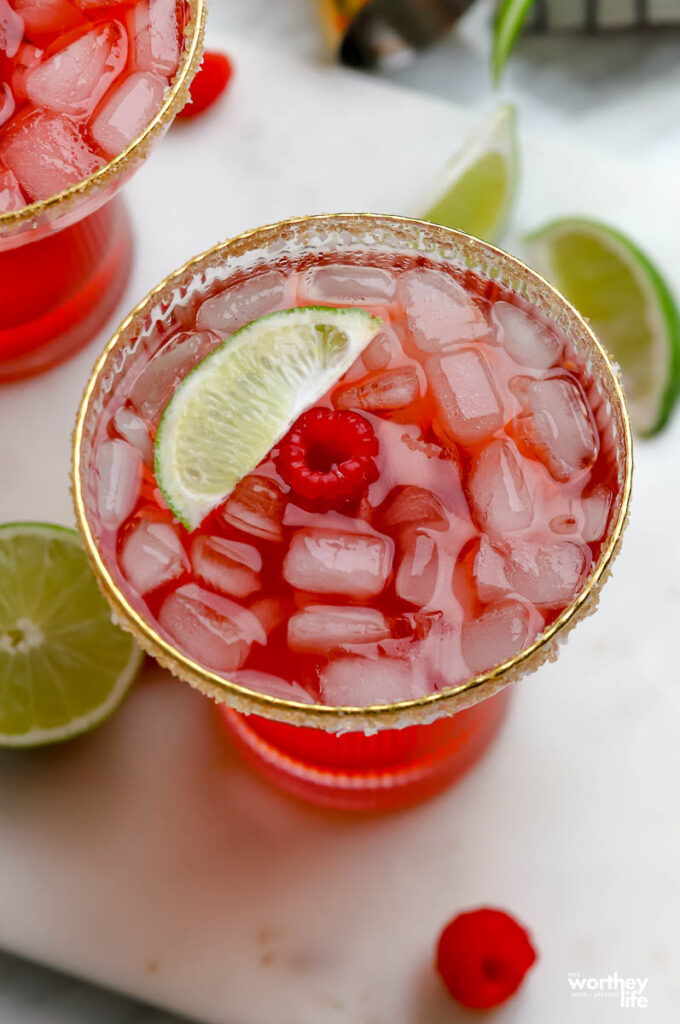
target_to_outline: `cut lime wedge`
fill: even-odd
[[[200,362],[180,383],[162,416],[155,443],[155,468],[157,481],[168,505],[189,531],[195,529],[206,515],[230,494],[239,480],[256,467],[302,412],[315,403],[343,375],[378,332],[382,320],[357,308],[308,307],[273,313],[249,323]]]
[[[64,740],[93,728],[109,715],[124,698],[140,666],[143,655],[132,638],[113,625],[109,607],[99,592],[76,531],[41,523],[9,523],[0,528],[0,746],[30,747]]]
[[[514,199],[519,175],[518,147],[516,125],[517,120],[515,106],[504,104],[496,109],[483,125],[453,157],[432,189],[428,200],[422,204],[423,219],[465,232],[486,240],[493,241],[501,237],[509,216]]]
[[[671,292],[658,270],[629,238],[606,224],[583,218],[570,218],[554,221],[528,236],[530,260],[590,322],[595,333],[620,366],[633,425],[639,434],[648,436],[658,432],[668,421],[680,389],[680,316]]]

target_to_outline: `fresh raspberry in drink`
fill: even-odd
[[[593,372],[558,325],[511,289],[476,272],[418,254],[340,253],[271,257],[247,271],[229,271],[194,290],[186,310],[173,306],[176,325],[151,336],[124,367],[104,406],[93,442],[92,494],[98,546],[123,595],[169,644],[226,680],[295,700],[353,707],[425,698],[511,661],[572,605],[598,562],[620,496],[621,480],[611,422]]]
[[[450,995],[465,1006],[476,1009],[490,1009],[501,1004],[515,994],[527,973],[538,958],[528,933],[513,917],[498,909],[483,908],[458,915],[444,929],[439,938],[436,955],[436,967]]]
[[[0,187],[0,212],[18,209],[31,202],[46,199],[86,178],[128,147],[138,137],[159,110],[180,60],[187,7],[183,0],[31,0],[0,0]]]
[[[345,502],[358,497],[379,475],[374,459],[380,449],[373,428],[365,418],[353,412],[332,410],[316,407],[303,414],[280,445],[276,462],[279,473],[295,495],[321,508],[340,510]]]

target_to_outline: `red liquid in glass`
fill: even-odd
[[[182,332],[158,340],[157,364],[140,355],[128,369],[102,417],[98,438],[100,548],[120,590],[157,631],[192,659],[242,686],[303,703],[354,706],[391,703],[426,696],[505,662],[528,645],[572,602],[598,558],[619,481],[605,404],[586,368],[562,334],[514,294],[470,272],[455,272],[419,258],[366,260],[379,275],[372,285],[389,293],[360,303],[385,321],[383,333],[317,405],[351,410],[368,420],[379,440],[378,479],[340,510],[311,510],[279,473],[276,448],[192,534],[172,519],[150,467],[152,442],[162,410],[181,378],[239,325],[272,309],[332,302],[318,291],[321,270],[344,275],[367,270],[336,258],[279,267],[250,280],[239,279],[186,317]],[[265,775],[293,794],[333,807],[372,809],[398,807],[440,790],[471,765],[495,735],[507,707],[507,690],[448,719],[367,736],[360,733],[340,736],[220,711],[236,744]],[[383,581],[366,583],[368,550],[357,551],[349,582],[339,577],[338,556],[306,576],[309,564],[294,553],[322,530],[333,535],[334,550],[353,551],[358,536],[383,544],[391,562]],[[360,389],[387,373],[396,373],[405,388],[402,406],[381,408]],[[374,639],[337,639],[333,615],[348,609],[386,634]],[[229,545],[231,562],[222,575],[207,571],[202,553],[214,540]],[[299,624],[311,614],[321,621],[317,648]],[[421,492],[412,523],[403,502],[404,488]],[[411,392],[402,371],[418,378],[417,392]],[[107,488],[112,473],[124,490]]]

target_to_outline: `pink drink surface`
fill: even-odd
[[[186,6],[177,0],[0,0],[0,213],[18,209],[31,202],[46,199],[94,173],[137,138],[162,105],[165,92],[178,67]]]
[[[127,599],[174,646],[209,669],[248,688],[295,700],[350,706],[391,703],[431,693],[501,664],[527,646],[574,600],[598,557],[619,485],[607,413],[599,391],[565,337],[516,295],[470,272],[457,272],[419,257],[357,261],[311,259],[275,266],[236,280],[191,308],[182,332],[161,338],[152,359],[138,356],[125,373],[103,413],[96,438],[97,502],[102,555]],[[318,408],[348,411],[370,425],[378,442],[373,481],[338,508],[315,506],[280,474],[279,445],[191,535],[172,518],[153,477],[153,441],[161,413],[178,382],[205,355],[246,322],[273,310],[306,305],[362,306],[383,319],[383,328],[342,379],[318,402]]]

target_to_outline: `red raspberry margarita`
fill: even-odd
[[[10,289],[0,284],[0,377],[19,375],[59,358],[55,352],[34,354],[39,345],[61,339],[61,349],[73,348],[81,339],[67,336],[82,317],[90,317],[84,328],[91,334],[99,299],[105,316],[110,312],[110,296],[120,292],[122,262],[130,264],[129,228],[120,207],[114,206],[92,215],[96,218],[79,224],[86,207],[74,214],[74,200],[52,209],[48,231],[39,205],[23,220],[24,208],[46,203],[96,175],[138,139],[162,108],[180,66],[193,7],[193,30],[197,29],[196,4],[185,0],[0,0],[0,251],[9,247],[10,254],[0,254],[0,279],[12,278]],[[103,193],[87,195],[90,212],[103,201]],[[106,198],[111,197],[115,175],[112,171]],[[98,273],[88,279],[93,265]],[[68,233],[53,234],[65,226]],[[35,281],[42,283],[36,295]]]
[[[99,554],[123,600],[172,648],[209,672],[244,688],[300,704],[356,708],[430,699],[510,661],[552,627],[580,595],[599,563],[621,512],[626,475],[607,397],[585,354],[557,324],[508,285],[454,262],[406,250],[384,253],[337,247],[332,251],[274,256],[265,266],[204,287],[120,368],[93,427],[87,502]],[[154,473],[153,448],[160,417],[180,380],[243,325],[266,313],[307,306],[360,307],[381,320],[380,330],[347,371],[222,502],[190,532],[171,514]]]

